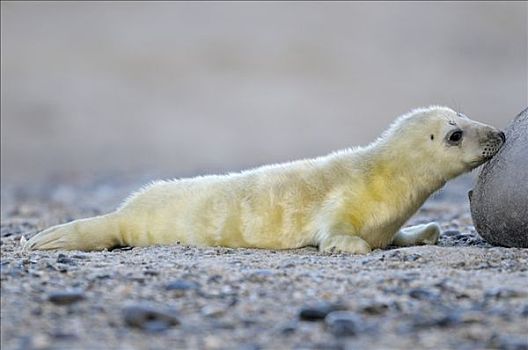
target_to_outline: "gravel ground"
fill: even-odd
[[[450,184],[435,196],[410,220],[410,224],[438,220],[444,230],[438,245],[377,250],[365,257],[342,254],[321,254],[315,248],[281,251],[173,246],[126,249],[90,253],[62,251],[21,253],[19,241],[50,225],[110,210],[142,180],[126,181],[107,178],[89,183],[57,181],[31,187],[2,184],[1,261],[1,349],[289,349],[418,348],[441,349],[528,349],[528,250],[494,247],[481,240],[473,228],[466,198],[472,179],[465,177]]]

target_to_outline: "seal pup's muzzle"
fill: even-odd
[[[482,144],[483,149],[482,152],[482,156],[487,160],[493,157],[499,150],[505,142],[506,138],[504,132],[499,130],[500,131],[488,131],[486,140]]]

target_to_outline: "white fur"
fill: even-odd
[[[325,251],[335,250],[356,253],[368,253],[371,249],[384,247],[392,242],[423,243],[431,241],[431,228],[414,230],[413,239],[399,235],[398,230],[432,193],[439,189],[448,180],[484,162],[483,147],[500,147],[498,130],[471,120],[445,107],[433,106],[414,110],[398,119],[373,143],[365,147],[342,150],[320,158],[266,166],[238,173],[220,176],[213,175],[180,180],[155,182],[132,195],[114,213],[50,228],[29,240],[25,247],[32,249],[74,249],[91,250],[109,248],[116,245],[145,246],[155,244],[173,244],[178,243],[202,246],[248,247],[278,249],[298,248],[309,245],[318,246]],[[451,145],[446,138],[456,129],[462,130],[464,137],[459,145]]]

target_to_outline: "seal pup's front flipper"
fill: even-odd
[[[335,234],[337,235],[332,235],[322,240],[319,245],[319,250],[323,252],[343,252],[355,254],[367,254],[371,252],[371,248],[369,244],[364,240],[360,237],[351,235],[343,234]]]
[[[432,244],[436,244],[439,238],[440,232],[440,226],[435,222],[430,222],[432,223],[418,225],[405,228],[401,229],[394,237],[392,243],[393,245],[402,247],[416,245]]]

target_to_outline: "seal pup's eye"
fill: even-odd
[[[450,141],[455,142],[459,142],[462,137],[462,131],[457,131],[453,133],[452,133],[449,139]]]
[[[457,130],[455,131],[449,135],[448,139],[449,143],[454,144],[456,144],[460,142],[462,138],[463,134],[464,133],[460,130]]]

